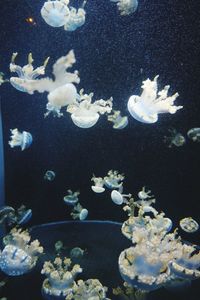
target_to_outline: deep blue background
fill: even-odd
[[[74,49],[77,60],[75,68],[79,70],[81,81],[79,88],[84,87],[85,91],[95,93],[94,99],[114,97],[114,109],[120,109],[123,114],[128,114],[126,105],[130,95],[140,93],[141,81],[159,74],[160,89],[167,84],[171,85],[170,93],[178,91],[180,95],[176,102],[185,107],[174,115],[161,115],[156,124],[148,125],[137,122],[129,116],[129,126],[122,131],[114,131],[110,123],[106,122],[106,117],[102,116],[96,126],[90,129],[81,129],[75,126],[68,115],[62,118],[44,118],[47,95],[36,93],[32,96],[18,91],[8,84],[2,85],[0,89],[3,117],[6,187],[6,198],[7,204],[17,207],[22,203],[33,209],[32,225],[52,221],[70,219],[70,211],[62,201],[67,189],[80,190],[80,201],[89,211],[89,218],[122,221],[127,217],[120,208],[111,203],[109,192],[99,195],[92,193],[90,179],[93,173],[97,176],[104,176],[109,169],[115,169],[126,174],[125,191],[136,194],[143,185],[150,187],[157,199],[157,207],[165,212],[174,222],[174,226],[178,225],[179,219],[190,215],[200,222],[199,211],[199,193],[200,145],[189,141],[181,148],[167,148],[163,141],[169,127],[174,127],[185,135],[188,129],[200,126],[200,66],[200,31],[199,4],[197,0],[168,0],[156,1],[140,0],[137,12],[131,16],[121,17],[117,11],[115,4],[107,0],[88,0],[86,22],[84,26],[73,33],[67,32],[60,28],[53,28],[47,25],[40,16],[40,9],[45,1],[27,0],[1,0],[0,13],[0,70],[10,77],[9,64],[12,53],[18,51],[17,63],[21,65],[26,64],[28,53],[32,51],[36,66],[40,65],[47,56],[51,56],[46,74],[51,77],[52,66],[56,59]],[[22,153],[18,148],[11,149],[8,144],[11,128],[30,131],[34,140],[32,147]],[[43,176],[47,169],[56,171],[56,179],[52,182],[44,181]],[[199,233],[188,236],[181,231],[183,237],[195,242],[199,242]],[[30,16],[34,17],[37,26],[32,26],[24,20]]]

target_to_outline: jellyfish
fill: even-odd
[[[125,179],[124,175],[119,173],[118,171],[114,170],[109,170],[107,174],[108,175],[104,177],[105,185],[107,188],[112,189],[119,189],[121,192],[123,188],[122,188],[124,177]]]
[[[47,170],[44,176],[44,179],[48,181],[53,181],[54,180],[56,175],[55,172],[51,170]]]
[[[18,229],[14,228],[10,232],[3,240],[5,246],[0,255],[0,269],[6,274],[10,276],[16,276],[24,274],[31,271],[36,264],[39,255],[43,253],[43,247],[41,247],[39,241],[35,240],[30,243],[31,237],[27,231],[23,231],[22,229]]]
[[[48,92],[48,102],[46,107],[47,111],[45,117],[51,113],[55,116],[59,117],[63,115],[60,110],[64,107],[75,102],[76,101],[77,93],[76,88],[73,83],[79,83],[80,79],[78,75],[78,71],[71,72],[67,72],[68,68],[71,68],[76,61],[73,50],[72,50],[65,56],[61,57],[57,60],[53,66],[53,71],[54,79],[48,78],[34,79],[39,75],[44,75],[45,67],[48,61],[48,57],[45,61],[44,65],[38,68],[33,71],[32,62],[32,55],[29,59],[29,64],[22,68],[16,65],[11,62],[10,67],[12,72],[16,71],[19,77],[11,77],[11,84],[19,90],[32,94],[36,91],[40,93]],[[12,56],[16,57],[15,52]]]
[[[27,89],[24,85],[24,84],[28,83],[27,84],[31,85],[35,82],[37,77],[45,74],[45,69],[49,59],[49,57],[45,60],[43,65],[34,69],[32,64],[33,62],[32,53],[29,53],[28,58],[28,64],[22,67],[18,65],[15,64],[15,60],[18,54],[17,52],[13,54],[11,60],[10,67],[10,71],[12,72],[16,72],[18,76],[19,77],[11,77],[10,80],[11,85],[18,90],[22,92],[32,93],[30,92],[28,87]]]
[[[8,82],[10,81],[6,79],[4,79],[4,73],[2,72],[0,72],[0,87],[3,83]]]
[[[13,207],[5,206],[4,207],[0,209],[0,223],[6,222],[5,223],[9,226],[18,225],[22,225],[26,223],[31,219],[32,215],[32,211],[31,209],[27,209],[25,205],[21,205],[16,211]]]
[[[124,129],[128,124],[128,117],[126,116],[122,117],[120,111],[117,111],[113,110],[113,114],[111,114],[107,116],[107,120],[113,123],[113,128],[116,129]]]
[[[103,193],[105,190],[105,188],[103,187],[105,183],[104,179],[100,177],[96,177],[94,175],[91,179],[91,181],[95,182],[93,183],[95,184],[91,186],[91,189],[96,193]]]
[[[81,280],[78,280],[75,287],[72,290],[72,292],[73,297],[68,299],[85,300],[112,300],[108,298],[107,299],[106,295],[108,288],[102,285],[100,281],[97,279],[89,279],[85,281]]]
[[[73,191],[69,189],[68,191],[67,189],[68,194],[66,196],[65,195],[63,199],[66,204],[72,206],[76,205],[79,200],[78,196],[80,195],[80,192],[76,191],[77,192],[71,192]]]
[[[92,103],[93,92],[88,95],[89,94],[84,94],[84,90],[82,88],[79,93],[80,95],[77,101],[73,104],[67,106],[67,112],[71,113],[71,118],[74,124],[79,127],[82,128],[89,128],[95,125],[100,117],[100,113],[102,115],[106,113],[110,113],[112,109],[112,97],[106,101],[102,99],[96,101]]]
[[[73,259],[78,259],[82,258],[85,252],[85,250],[84,250],[79,247],[77,247],[73,248],[70,252],[70,258]]]
[[[167,96],[170,85],[165,86],[163,90],[159,91],[158,90],[157,82],[158,74],[152,82],[150,79],[143,81],[142,89],[143,89],[141,96],[134,95],[129,98],[128,103],[128,108],[129,112],[133,118],[140,122],[149,124],[157,122],[158,118],[158,114],[165,113],[175,114],[177,110],[181,109],[184,106],[174,106],[174,102],[178,96],[178,92],[171,96]]]
[[[112,2],[116,2],[118,7],[119,13],[120,11],[120,15],[125,16],[125,15],[129,15],[133,13],[137,10],[138,4],[138,0],[109,0]]]
[[[111,198],[112,200],[115,204],[120,205],[124,203],[126,203],[127,199],[126,201],[126,198],[131,198],[132,195],[130,194],[122,194],[118,191],[117,190],[113,190],[111,193]]]
[[[170,134],[169,136],[164,136],[164,142],[167,143],[169,148],[171,148],[173,145],[177,147],[180,147],[184,145],[186,141],[185,137],[181,134],[182,133],[177,132],[177,130],[173,128],[168,130]]]
[[[86,0],[85,0],[82,5],[82,7],[77,10],[76,8],[72,7],[70,7],[70,9],[68,17],[64,25],[64,29],[67,31],[75,31],[75,30],[83,25],[84,25],[85,21],[86,11],[85,13],[84,7],[86,3]]]
[[[70,13],[68,6],[69,2],[69,0],[49,0],[45,2],[41,10],[41,15],[45,22],[49,25],[53,27],[62,27],[66,23]]]
[[[0,208],[0,224],[4,223],[4,222],[8,217],[9,215],[15,213],[15,209],[12,207],[8,206],[4,206]]]
[[[44,281],[42,285],[42,294],[43,294],[45,298],[49,299],[48,296],[55,297],[60,297],[63,299],[68,296],[72,294],[72,290],[75,286],[75,277],[82,272],[82,268],[78,264],[72,265],[72,263],[71,259],[67,258],[61,259],[60,257],[56,257],[54,261],[54,262],[47,261],[45,262],[41,271],[41,274],[43,274],[47,277]]]
[[[145,185],[140,192],[139,190],[138,196],[140,200],[144,200],[149,199],[155,196],[151,195],[151,190],[145,191]]]
[[[188,233],[192,233],[197,231],[199,229],[199,225],[192,217],[189,217],[181,219],[179,223],[182,230]]]
[[[187,136],[193,141],[196,142],[200,142],[200,128],[192,128],[187,132]]]
[[[11,133],[11,140],[7,143],[9,144],[11,148],[17,147],[17,146],[21,147],[21,149],[22,151],[28,148],[29,148],[32,143],[33,139],[31,134],[28,132],[27,131],[19,132],[17,128],[13,129],[10,129]]]
[[[79,202],[75,207],[74,205],[74,207],[70,215],[71,215],[73,219],[80,219],[78,220],[82,221],[86,219],[88,215],[88,211],[87,209],[82,207]]]

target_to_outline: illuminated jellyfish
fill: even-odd
[[[159,91],[158,90],[157,82],[158,74],[152,82],[150,79],[143,81],[142,89],[143,89],[141,96],[134,95],[129,98],[128,103],[128,109],[133,118],[143,123],[148,123],[148,124],[157,122],[158,118],[158,114],[164,113],[168,113],[173,114],[184,106],[174,106],[174,102],[178,96],[178,93],[168,97],[167,95],[170,87],[169,85],[165,86],[163,90]]]
[[[85,250],[84,250],[79,247],[77,247],[73,248],[70,252],[70,258],[73,259],[78,259],[82,258],[85,252]]]
[[[128,284],[129,283],[124,282],[122,287],[119,286],[113,289],[113,295],[119,296],[120,298],[118,299],[135,300],[145,300],[147,295],[147,292],[140,290],[136,289]]]
[[[66,23],[70,13],[68,6],[69,2],[69,0],[47,0],[44,4],[41,10],[41,15],[45,22],[49,25],[53,27],[62,27]]]
[[[138,196],[140,200],[145,200],[153,197],[155,196],[151,195],[151,190],[145,191],[145,185],[140,192],[139,190]]]
[[[68,191],[67,189],[68,194],[63,198],[64,202],[68,205],[72,205],[72,206],[76,205],[79,200],[78,195],[79,197],[80,193],[79,191],[73,192],[71,192],[73,191],[69,189]]]
[[[181,219],[179,223],[182,230],[186,232],[191,233],[195,232],[199,229],[199,225],[192,217],[189,217]]]
[[[177,147],[180,147],[184,145],[186,141],[184,136],[180,133],[176,131],[178,130],[172,128],[168,130],[170,134],[169,136],[164,136],[164,142],[167,143],[169,148],[171,148],[173,145]]]
[[[26,149],[31,145],[33,140],[32,135],[28,132],[27,131],[19,132],[17,128],[13,129],[10,129],[11,133],[11,140],[7,143],[9,144],[11,148],[17,147],[17,146],[21,147],[21,149],[22,151]]]
[[[120,205],[127,202],[126,198],[131,198],[132,195],[130,194],[122,194],[118,191],[117,190],[113,190],[111,193],[111,198],[114,203],[118,205]]]
[[[79,219],[81,221],[82,221],[86,219],[88,215],[88,211],[85,207],[84,209],[80,204],[79,202],[75,207],[74,205],[74,207],[70,215],[71,215],[74,220]]]
[[[124,177],[125,179],[124,175],[119,173],[118,171],[114,170],[109,170],[107,174],[108,175],[104,177],[105,185],[107,188],[112,189],[119,189],[121,192],[123,188],[122,188]]]
[[[86,13],[84,9],[85,3],[86,5],[86,0],[85,0],[82,5],[82,7],[77,10],[76,8],[72,7],[70,7],[70,10],[69,15],[67,19],[65,24],[64,25],[64,29],[67,31],[75,31],[75,30],[83,25],[84,25],[85,21],[85,17]]]
[[[15,64],[15,60],[18,53],[16,52],[17,53],[13,53],[11,60],[10,67],[10,71],[12,72],[16,72],[18,76],[19,77],[11,77],[10,80],[11,85],[18,90],[22,92],[24,92],[31,93],[31,91],[23,85],[27,83],[31,85],[35,82],[37,77],[45,74],[45,69],[49,59],[49,57],[45,60],[43,65],[34,69],[32,64],[33,62],[32,53],[29,53],[28,58],[28,64],[22,67],[18,65]]]
[[[112,300],[108,298],[107,299],[106,295],[108,288],[102,285],[100,281],[97,279],[89,279],[85,281],[81,280],[78,280],[75,287],[73,289],[73,293],[72,293],[74,297],[68,299],[85,300]]]
[[[48,181],[53,181],[54,180],[56,175],[55,172],[51,170],[47,170],[44,176],[44,179]]]
[[[68,105],[67,110],[71,115],[72,120],[75,125],[81,128],[89,128],[95,125],[100,117],[100,113],[102,115],[106,113],[110,113],[112,109],[112,97],[106,101],[102,99],[96,101],[92,103],[93,92],[88,95],[89,94],[84,94],[84,89],[80,90],[80,95],[78,100],[74,103],[70,105]]]
[[[31,219],[32,215],[32,211],[31,209],[27,209],[25,205],[22,204],[17,210],[14,209],[8,213],[6,220],[6,222],[8,226],[19,225],[23,225],[25,224]]]
[[[118,7],[118,9],[120,13],[122,16],[129,15],[136,11],[138,6],[138,0],[109,0],[112,2],[116,2]]]
[[[192,141],[196,142],[200,142],[200,128],[196,127],[198,128],[192,128],[187,132],[187,136],[191,139],[192,139]]]
[[[66,71],[71,68],[76,61],[73,50],[72,50],[65,56],[61,57],[57,60],[53,66],[53,71],[54,79],[48,78],[48,77],[40,79],[32,79],[25,77],[24,79],[24,75],[18,72],[19,79],[18,77],[12,77],[12,83],[20,90],[25,91],[30,94],[34,94],[34,91],[38,91],[39,93],[48,92],[48,102],[46,107],[48,112],[44,115],[47,116],[51,113],[56,116],[59,117],[63,115],[60,111],[62,107],[64,107],[75,102],[77,96],[77,92],[76,88],[73,83],[79,83],[80,79],[78,76],[78,71],[74,71],[73,73]],[[41,71],[40,74],[44,74],[44,66],[46,66],[48,59],[47,59],[43,67],[37,68],[34,72],[38,73],[38,69]],[[32,66],[31,63],[27,65],[31,70]],[[23,70],[27,66],[23,67],[23,68],[19,67]]]
[[[22,231],[22,229],[17,229],[15,228],[11,230],[10,234],[4,237],[3,241],[5,246],[0,255],[0,269],[8,275],[12,276],[16,276],[24,274],[31,271],[36,264],[39,255],[43,253],[43,247],[41,247],[39,241],[35,240],[30,243],[31,237],[27,231]]]
[[[95,184],[91,186],[91,189],[96,193],[101,193],[105,191],[104,185],[105,183],[104,179],[100,177],[95,177],[94,175],[91,179],[91,181],[95,182],[93,183]]]
[[[120,111],[112,110],[113,114],[108,115],[107,117],[108,121],[112,122],[113,124],[113,128],[116,129],[124,129],[128,124],[128,117],[126,116],[122,117]]]
[[[75,286],[75,280],[76,276],[82,272],[82,268],[77,264],[76,263],[73,267],[71,260],[68,258],[61,259],[60,257],[56,257],[54,261],[55,262],[46,261],[43,266],[41,273],[45,275],[47,277],[44,281],[42,287],[42,292],[43,296],[47,299],[49,299],[48,296],[60,297],[62,297],[57,299],[64,299],[72,293],[72,290]]]

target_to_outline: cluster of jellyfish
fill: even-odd
[[[88,216],[88,210],[82,206],[79,202],[79,198],[80,192],[76,191],[77,192],[71,192],[73,191],[69,189],[67,192],[67,196],[66,194],[63,198],[64,203],[71,207],[72,207],[71,216],[74,220],[78,220],[82,221],[86,219]]]
[[[175,128],[172,128],[168,129],[169,134],[168,136],[164,136],[164,140],[163,138],[164,143],[166,143],[169,148],[173,147],[173,146],[177,147],[181,147],[182,146],[186,143],[186,139],[184,135],[176,130]],[[187,132],[187,137],[194,142],[200,143],[200,128],[196,127],[193,128],[189,129]]]

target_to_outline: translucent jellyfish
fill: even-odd
[[[31,145],[33,140],[32,136],[29,132],[23,131],[22,133],[17,130],[19,129],[16,128],[14,129],[10,129],[11,133],[11,140],[7,143],[9,144],[11,148],[19,146],[19,148],[20,146],[22,151],[26,149]]]
[[[32,94],[36,91],[40,93],[48,92],[47,114],[46,112],[45,116],[48,116],[51,112],[54,115],[59,117],[63,115],[60,111],[62,107],[64,107],[75,102],[77,95],[76,87],[71,83],[79,83],[80,79],[78,75],[78,71],[74,71],[73,73],[67,71],[76,62],[73,50],[72,50],[65,56],[61,57],[57,60],[53,66],[53,71],[54,79],[49,78],[35,79],[38,75],[43,75],[45,70],[48,59],[47,58],[43,66],[38,68],[33,71],[32,63],[32,59],[29,58],[29,64],[22,68],[12,63],[10,64],[11,68],[11,71],[16,71],[19,77],[13,77],[10,79],[13,86],[22,91]],[[14,57],[17,55],[13,53]]]
[[[78,264],[72,265],[72,261],[68,258],[61,259],[60,257],[56,257],[54,261],[54,262],[47,261],[45,262],[41,271],[41,274],[43,274],[47,277],[44,281],[42,287],[42,292],[44,296],[65,297],[71,295],[72,291],[72,290],[75,286],[75,280],[76,276],[82,272],[82,268]]]
[[[182,230],[189,233],[192,233],[198,230],[199,229],[199,225],[192,217],[189,217],[181,219],[179,223]]]
[[[82,258],[85,252],[85,250],[84,250],[79,247],[77,247],[73,248],[70,252],[70,258],[73,259]]]
[[[63,242],[59,240],[59,241],[56,242],[54,246],[56,254],[57,255],[59,255],[62,251],[63,250],[65,249]]]
[[[148,124],[157,122],[158,118],[158,114],[164,113],[168,113],[173,114],[184,106],[174,106],[174,102],[178,96],[178,92],[171,96],[167,96],[170,85],[165,86],[163,90],[158,91],[157,80],[158,76],[156,76],[152,82],[150,79],[143,81],[142,89],[143,89],[141,96],[134,95],[129,98],[128,103],[128,109],[133,118],[143,123],[148,123]]]
[[[71,215],[73,219],[80,219],[78,220],[82,221],[86,219],[88,215],[88,211],[87,209],[82,207],[79,202],[75,207],[74,205],[74,207],[70,215]]]
[[[55,0],[57,1],[51,0],[47,0],[44,4],[41,10],[41,13],[42,17],[47,24],[53,27],[62,27],[66,23],[70,13],[68,8],[69,0]]]
[[[128,117],[126,116],[122,117],[120,111],[118,111],[112,110],[113,114],[108,115],[107,117],[108,121],[112,122],[113,124],[113,128],[116,129],[124,129],[128,124]]]
[[[18,53],[13,53],[11,60],[10,67],[10,71],[12,72],[16,72],[18,76],[19,77],[11,77],[10,80],[11,85],[18,90],[22,92],[32,93],[30,92],[28,87],[26,88],[25,84],[31,85],[35,82],[37,77],[45,74],[45,69],[49,59],[49,57],[45,60],[43,65],[34,69],[32,64],[33,62],[32,53],[29,53],[28,58],[28,64],[22,67],[18,65],[15,64],[15,60]]]
[[[39,255],[43,253],[43,247],[41,247],[39,241],[35,240],[30,243],[31,237],[27,231],[23,231],[15,228],[11,230],[10,234],[4,237],[3,241],[5,246],[0,255],[0,269],[8,275],[12,276],[16,276],[24,274],[31,271],[36,264]]]
[[[112,189],[120,189],[120,192],[123,184],[124,177],[125,179],[124,175],[119,173],[118,171],[114,170],[109,170],[107,174],[108,175],[104,177],[105,184],[107,188]]]
[[[89,279],[85,281],[81,280],[79,280],[73,290],[73,295],[74,297],[68,299],[85,300],[112,300],[108,298],[107,299],[106,294],[108,289],[104,286],[101,283],[98,279]]]
[[[8,217],[11,213],[15,213],[15,209],[12,207],[8,206],[4,206],[0,208],[0,224],[4,223],[4,222]]]
[[[111,193],[111,198],[114,203],[118,205],[120,205],[127,202],[126,198],[131,198],[132,195],[130,194],[122,194],[118,191],[117,190],[113,190]]]
[[[85,0],[82,5],[82,7],[77,10],[76,8],[72,7],[70,7],[70,10],[69,15],[64,25],[64,29],[67,31],[75,31],[75,30],[83,25],[84,25],[85,21],[86,11],[85,13],[84,7],[87,1]]]
[[[169,145],[168,146],[170,149],[173,145],[177,147],[180,147],[184,145],[186,141],[184,136],[180,133],[176,131],[178,130],[172,128],[168,130],[170,134],[169,136],[164,136],[164,142]]]
[[[138,0],[109,0],[112,2],[117,2],[118,9],[120,13],[122,16],[129,15],[136,11],[138,6]]]
[[[145,300],[148,293],[147,292],[136,289],[128,284],[129,283],[124,282],[123,285],[123,287],[118,286],[118,287],[113,289],[113,295],[115,295],[121,297],[118,299],[135,300]]]
[[[191,139],[192,139],[192,141],[196,142],[200,142],[200,128],[192,128],[187,132],[187,136]]]
[[[101,99],[96,101],[92,103],[93,92],[88,95],[89,94],[84,94],[84,89],[80,90],[80,94],[79,98],[74,104],[68,105],[67,110],[71,115],[72,120],[75,125],[81,128],[89,128],[95,125],[100,117],[100,113],[102,115],[106,113],[110,113],[112,109],[112,98],[109,99],[105,101],[106,100]]]
[[[44,176],[44,179],[48,181],[53,181],[54,180],[56,175],[54,171],[50,170],[46,171],[46,172]]]
[[[73,191],[69,189],[68,191],[67,189],[68,194],[63,198],[64,202],[68,205],[72,205],[72,206],[76,205],[79,200],[78,195],[79,197],[80,193],[79,191],[73,192],[71,192]]]
[[[13,207],[5,206],[4,207],[0,209],[0,223],[6,222],[4,223],[9,226],[18,225],[22,225],[26,223],[31,219],[32,215],[32,211],[31,209],[27,209],[25,205],[21,205],[16,211]]]
[[[91,179],[91,181],[95,182],[93,183],[95,184],[91,186],[91,189],[96,193],[101,193],[105,191],[105,188],[103,187],[105,183],[104,179],[100,177],[96,177],[94,175]]]
[[[155,196],[151,195],[151,190],[145,191],[145,185],[140,192],[139,190],[138,196],[140,200],[144,200],[149,199]]]

